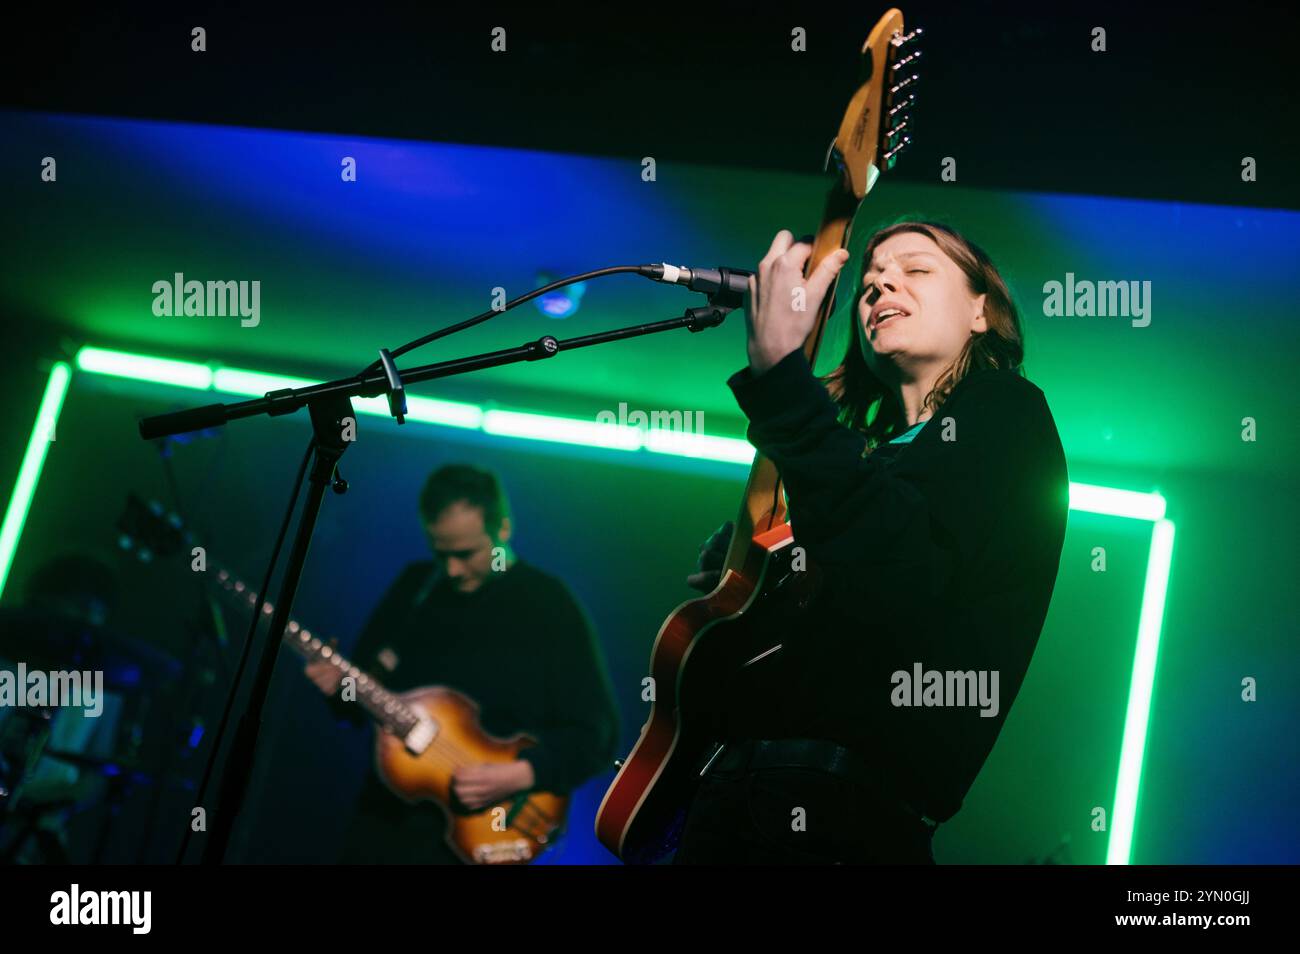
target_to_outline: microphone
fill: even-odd
[[[748,279],[753,273],[749,271],[724,267],[707,269],[680,267],[663,263],[640,266],[637,272],[645,277],[659,282],[682,285],[692,290],[712,294],[724,289],[731,293],[742,296],[748,292]]]

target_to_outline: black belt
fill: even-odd
[[[767,769],[815,769],[832,774],[859,785],[869,791],[880,792],[878,772],[873,772],[861,758],[849,749],[828,740],[812,739],[781,739],[777,740],[744,740],[716,745],[700,771],[701,776],[725,772],[744,773]],[[933,832],[939,824],[898,797],[889,796],[889,800],[897,804],[911,817]]]

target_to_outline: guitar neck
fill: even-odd
[[[924,31],[918,29],[906,34],[902,12],[890,8],[875,25],[863,47],[864,78],[851,99],[827,155],[827,167],[835,181],[828,192],[822,218],[804,274],[811,275],[828,254],[847,247],[855,214],[883,171],[893,168],[899,154],[911,144],[911,110],[915,103],[917,52],[914,45]],[[742,506],[724,564],[724,570],[742,572],[748,558],[752,537],[786,522],[786,509],[780,476],[773,462],[758,453],[753,463]],[[822,301],[813,329],[802,346],[810,367],[814,367],[826,324],[832,314],[839,275]],[[857,321],[850,309],[850,328]],[[861,262],[849,265],[849,275]]]
[[[781,479],[774,462],[756,452],[740,512],[736,519],[732,537],[724,563],[724,568],[739,572],[745,563],[752,537],[785,522],[787,513]],[[822,225],[815,240],[812,254],[806,266],[807,274],[811,274],[823,258],[842,247],[846,247],[856,205],[841,189],[831,188],[827,195]],[[810,368],[815,366],[825,327],[833,311],[838,280],[838,275],[819,307],[815,323],[803,346]]]
[[[403,700],[360,669],[334,648],[313,634],[292,618],[287,625],[282,642],[309,663],[324,662],[337,668],[345,679],[351,679],[350,687],[355,691],[355,699],[372,718],[382,726],[403,737],[419,722],[419,718]],[[252,609],[257,605],[257,594],[243,582],[224,569],[218,569],[216,576],[221,589]],[[264,614],[270,616],[274,608],[268,603],[263,606]]]

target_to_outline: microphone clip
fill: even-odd
[[[397,368],[391,354],[387,348],[381,348],[379,352],[380,363],[386,379],[386,393],[390,414],[395,418],[398,425],[404,424],[405,415],[407,411],[407,406],[404,386]]]

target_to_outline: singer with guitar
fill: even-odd
[[[352,664],[394,693],[435,685],[457,691],[477,705],[482,729],[498,738],[525,732],[537,740],[508,760],[457,758],[444,800],[462,817],[483,813],[515,794],[535,790],[563,796],[611,763],[617,732],[617,714],[603,661],[585,614],[562,582],[515,556],[509,545],[511,530],[508,502],[494,474],[467,465],[447,465],[431,474],[421,495],[420,511],[436,560],[407,566],[377,607],[358,641]],[[363,788],[340,858],[345,863],[449,863],[502,860],[467,857],[447,843],[447,816],[437,804],[400,797],[372,769]],[[358,724],[367,720],[359,705],[342,699],[340,668],[324,660],[308,664],[307,675],[329,696],[335,713]],[[453,740],[450,720],[441,727],[446,753],[475,752],[468,736]],[[398,760],[402,758],[400,743],[390,742]],[[531,861],[530,853],[509,861]]]
[[[1024,378],[1022,327],[1010,293],[988,256],[952,229],[931,223],[903,222],[853,241],[861,205],[911,142],[922,29],[908,29],[900,9],[889,9],[872,28],[861,49],[861,74],[825,158],[829,182],[820,225],[809,242],[780,231],[750,281],[746,301],[748,365],[727,381],[745,415],[756,454],[737,519],[707,542],[691,584],[708,595],[681,603],[663,623],[652,646],[649,670],[657,690],[637,743],[624,759],[597,812],[596,836],[629,864],[673,858],[677,863],[934,863],[930,840],[937,824],[952,818],[987,757],[1024,678],[1055,586],[1068,509],[1068,481],[1062,448],[1043,393]],[[836,369],[824,380],[812,373],[836,301],[847,302],[848,342]]]
[[[1068,481],[1062,448],[1043,393],[1023,377],[1020,321],[1005,284],[986,254],[953,230],[934,223],[903,222],[873,234],[860,264],[838,249],[804,278],[812,246],[780,231],[751,281],[747,315],[749,364],[727,382],[750,421],[749,438],[779,469],[787,494],[794,541],[819,576],[818,593],[796,624],[781,631],[778,648],[740,668],[721,692],[718,737],[686,819],[676,863],[934,863],[930,840],[938,824],[954,815],[989,752],[1025,675],[1054,587],[1068,510]],[[844,267],[856,270],[855,331],[841,365],[823,382],[814,377],[802,348],[823,297]],[[927,688],[922,706],[899,686],[918,667],[943,672],[996,672],[1000,699],[992,714]],[[691,584],[707,591],[718,581],[726,528],[707,543]],[[795,288],[806,288],[806,311],[791,307]]]

